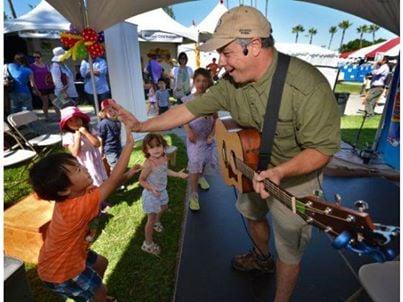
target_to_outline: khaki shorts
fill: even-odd
[[[239,212],[245,217],[251,220],[261,220],[266,219],[266,216],[270,210],[277,254],[281,261],[287,264],[296,264],[300,262],[305,248],[309,242],[311,237],[311,231],[312,227],[305,222],[301,217],[294,213],[279,201],[275,198],[271,197],[264,201],[255,193],[247,193],[243,194],[239,194],[236,206]],[[322,182],[322,175],[321,175],[301,184],[285,188],[288,192],[298,197],[303,197],[309,195],[313,195],[313,191],[320,189],[319,181]]]

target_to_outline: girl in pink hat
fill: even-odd
[[[104,167],[101,154],[99,150],[101,143],[100,139],[96,136],[95,132],[92,132],[89,127],[90,117],[86,114],[82,112],[76,106],[70,106],[61,110],[61,120],[59,124],[63,133],[62,142],[63,146],[67,148],[75,158],[76,157],[79,163],[86,167],[87,170],[93,180],[93,185],[100,186],[107,178],[107,174]]]

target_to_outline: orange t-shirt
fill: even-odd
[[[64,201],[55,203],[52,219],[46,234],[45,241],[40,251],[38,266],[38,275],[44,281],[54,283],[61,283],[75,277],[85,269],[87,254],[89,245],[85,238],[89,231],[89,222],[98,215],[100,204],[100,192],[98,187],[91,187],[84,195],[73,199],[68,199]]]

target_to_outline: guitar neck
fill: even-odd
[[[273,196],[289,208],[292,209],[292,204],[293,198],[295,201],[295,197],[291,194],[283,190],[278,186],[266,178],[263,182],[266,190]],[[242,161],[237,158],[235,159],[236,163],[237,169],[247,178],[252,181],[254,176],[255,171]]]

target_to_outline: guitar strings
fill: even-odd
[[[263,183],[270,188],[269,189],[278,200],[285,199],[288,201],[282,203],[291,209],[291,203],[292,195],[282,190],[277,186],[269,180],[265,179]],[[249,167],[249,166],[239,159],[235,158],[236,159],[237,167],[242,173],[250,179],[253,179],[253,175],[254,173],[253,169]],[[307,210],[313,213],[325,215],[325,216],[344,222],[348,222],[346,218],[341,218],[330,214],[326,214],[324,210],[319,210],[308,206],[304,203],[304,206]],[[300,216],[304,215],[313,219],[322,225],[325,225],[319,222],[311,216],[304,214],[300,211],[297,212]],[[299,202],[303,203],[303,202],[299,201]],[[306,220],[306,218],[303,219]]]

